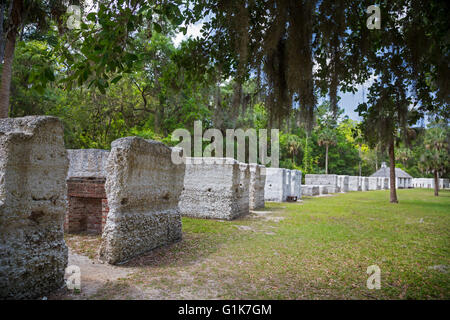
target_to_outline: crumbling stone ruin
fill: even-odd
[[[287,201],[287,197],[292,196],[291,191],[291,170],[287,169],[283,169],[285,170],[285,178],[284,191],[283,191],[285,199],[284,201]]]
[[[305,196],[316,196],[320,195],[320,186],[318,185],[302,185],[302,195]]]
[[[377,190],[378,186],[378,178],[376,177],[368,177],[368,190],[370,191]]]
[[[266,178],[264,194],[265,201],[270,201],[281,202],[286,201],[286,199],[289,194],[286,186],[287,182],[286,169],[282,168],[266,168]]]
[[[361,188],[361,179],[364,177],[356,176],[349,176],[348,179],[348,191],[362,191]]]
[[[68,198],[68,206],[64,226],[65,232],[74,233],[86,231],[92,234],[101,234],[106,221],[106,217],[109,211],[106,195],[105,188],[106,173],[105,168],[110,151],[97,149],[69,149],[67,151],[70,164],[67,178]]]
[[[415,188],[430,188],[434,189],[435,183],[434,178],[413,178],[411,182],[411,186]],[[439,184],[439,189],[445,189],[450,187],[449,179],[445,179],[439,178],[441,179],[438,179]]]
[[[239,163],[240,176],[239,187],[239,191],[237,199],[238,203],[237,204],[239,208],[243,208],[242,209],[246,215],[249,211],[250,202],[249,200],[250,178],[250,169],[249,164],[245,163]]]
[[[383,178],[381,179],[383,179],[382,182],[382,189],[389,189],[389,178],[385,178],[387,177]]]
[[[231,220],[248,213],[249,209],[249,194],[248,190],[250,181],[250,171],[247,165],[241,165],[237,160],[230,158],[217,158],[213,157],[205,158],[192,158],[186,157],[186,169],[184,179],[184,185],[179,204],[181,215],[198,218],[206,218]]]
[[[63,226],[67,197],[66,180],[68,161],[63,139],[63,127],[56,117],[36,116],[0,119],[0,286],[0,299],[13,299],[36,298],[63,286],[65,269],[67,265],[68,251],[64,239]]]
[[[361,191],[369,191],[369,178],[367,177],[362,177],[361,182]]]
[[[333,174],[306,174],[305,177],[305,184],[308,185],[326,185],[337,186],[338,184],[338,176]]]
[[[305,184],[307,185],[322,186],[326,186],[327,193],[336,193],[340,192],[339,182],[338,177],[337,175],[329,174],[306,174],[305,177]],[[318,190],[324,192],[325,188],[320,188],[319,186]]]
[[[249,188],[249,209],[253,210],[255,209],[264,208],[265,203],[264,202],[264,190],[266,175],[265,168],[263,165],[253,164],[249,164],[250,173]]]
[[[119,264],[157,247],[177,241],[181,239],[181,218],[178,204],[183,185],[185,167],[184,164],[175,165],[171,160],[171,149],[162,143],[137,137],[126,137],[113,141],[106,166],[106,179],[105,188],[109,207],[109,211],[102,236],[102,242],[100,250],[100,259],[111,264]]]
[[[338,175],[338,186],[340,190],[340,192],[344,193],[349,191],[349,176],[345,175]]]
[[[322,186],[319,186],[319,195],[324,195],[328,194],[328,186],[324,185],[320,185]]]
[[[384,189],[384,182],[385,178],[381,177],[378,178],[377,190],[381,190]]]
[[[300,199],[302,194],[301,185],[302,176],[302,172],[298,170],[291,170],[291,196],[297,197],[297,199]]]

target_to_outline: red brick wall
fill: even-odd
[[[64,227],[66,232],[73,233],[83,232],[85,231],[89,233],[101,234],[104,226],[109,209],[104,188],[105,178],[71,178],[67,180],[68,194],[68,207],[65,219],[65,223]]]

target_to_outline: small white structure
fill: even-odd
[[[192,158],[186,157],[186,168],[184,178],[184,186],[180,197],[179,206],[181,215],[191,217],[231,220],[249,212],[249,196],[250,170],[248,164],[243,164],[232,158],[198,157]]]
[[[368,177],[368,189],[369,191],[373,191],[378,189],[378,178],[376,177]]]
[[[291,176],[293,176],[293,174],[291,174],[291,170],[287,169],[283,169],[285,170],[286,177],[285,182],[284,188],[285,186],[284,193],[285,197],[292,196],[292,189],[291,184],[292,186]]]
[[[369,191],[369,178],[367,177],[361,177],[360,184],[361,182],[361,191]]]
[[[302,195],[305,196],[316,196],[320,195],[320,186],[318,185],[302,185]]]
[[[324,195],[328,194],[328,187],[330,186],[322,185],[320,186],[319,187],[319,195]]]
[[[334,174],[306,174],[305,177],[305,184],[308,185],[325,185],[338,186],[338,176]]]
[[[340,192],[344,193],[349,191],[349,176],[345,175],[338,175],[338,186],[340,190]]]
[[[339,185],[339,176],[332,174],[305,174],[305,185],[313,186],[317,186],[320,191],[320,186],[326,186],[327,193],[338,193],[341,189]],[[348,189],[348,179],[344,178],[341,181],[344,187]],[[308,194],[315,193],[310,190],[308,190]],[[341,176],[344,177],[349,177],[347,176]]]
[[[361,178],[363,177],[357,176],[349,176],[348,179],[348,191],[361,191]]]
[[[286,199],[290,192],[290,189],[287,188],[287,185],[291,185],[286,182],[287,178],[286,172],[287,170],[283,168],[266,168],[266,178],[264,192],[264,197],[265,201],[269,201],[280,202],[286,201]]]
[[[291,191],[290,195],[293,196],[297,197],[297,199],[300,199],[302,194],[301,187],[302,172],[298,170],[291,170]]]
[[[435,181],[434,183],[434,178],[413,178],[412,181],[412,187],[417,188],[430,188],[434,189]],[[439,189],[444,189],[449,188],[449,179],[445,179],[442,178],[438,179],[439,183]]]
[[[407,188],[411,188],[412,186],[412,176],[407,173],[401,169],[399,168],[395,168],[396,182],[396,188],[400,189]],[[386,162],[383,162],[380,169],[369,177],[378,177],[390,178],[390,168],[386,166]]]

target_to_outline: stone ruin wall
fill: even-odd
[[[65,212],[67,192],[65,180],[68,168],[68,161],[63,139],[63,127],[56,117],[30,116],[31,117],[0,119],[0,282],[0,299],[15,299],[36,298],[63,286],[64,282],[64,274],[68,259],[68,251],[64,239],[63,225]]]
[[[286,201],[288,196],[293,196],[292,191],[292,180],[291,182],[292,176],[292,170],[287,169],[283,169],[285,172],[285,182],[283,190],[283,201]]]
[[[105,187],[109,208],[109,212],[102,236],[102,243],[100,249],[100,259],[111,264],[120,264],[136,256],[160,246],[181,240],[182,235],[181,226],[181,217],[178,204],[183,185],[185,164],[175,165],[171,160],[171,149],[162,143],[135,137],[127,137],[113,141],[106,167],[106,180]]]
[[[367,177],[361,177],[361,191],[369,191],[369,178]]]
[[[376,177],[368,177],[368,190],[370,191],[377,190],[378,186],[378,178]]]
[[[349,176],[348,190],[351,191],[361,191],[361,178],[363,177],[357,176]]]
[[[329,186],[323,185],[317,187],[319,187],[319,195],[324,195],[328,194],[328,190]]]
[[[302,192],[301,189],[302,172],[298,170],[291,170],[291,195],[297,197],[297,199],[301,199]]]
[[[253,164],[249,164],[250,173],[249,188],[249,209],[252,210],[262,208],[265,206],[264,200],[264,196],[265,176],[266,174],[264,166],[252,163]]]
[[[184,216],[199,218],[206,218],[231,220],[240,216],[248,213],[249,207],[249,194],[248,189],[250,178],[250,173],[247,165],[241,166],[237,160],[230,158],[196,158],[186,158],[186,169],[184,179],[184,185],[179,204],[181,213]]]
[[[340,192],[344,193],[349,191],[349,176],[345,175],[338,175],[338,186],[340,190]]]
[[[249,213],[249,209],[250,203],[249,199],[250,179],[250,169],[249,164],[245,163],[239,163],[239,169],[240,173],[239,178],[239,191],[237,199],[237,210],[243,212],[239,215],[244,215]]]
[[[318,185],[302,185],[302,195],[305,196],[316,196],[320,195],[320,186]],[[327,188],[327,192],[328,194],[328,190]]]
[[[286,169],[280,168],[266,168],[266,178],[264,192],[264,197],[265,201],[269,201],[280,202],[286,201],[287,194],[286,193]]]
[[[434,190],[435,181],[434,183],[434,178],[413,178],[411,182],[411,186],[415,188],[433,188]],[[449,188],[449,179],[440,178],[438,179],[439,183],[439,187],[440,189]]]
[[[93,234],[101,234],[104,227],[109,209],[105,189],[106,173],[105,168],[110,151],[98,149],[67,149],[70,164],[67,177],[68,197],[68,206],[64,226],[65,232],[71,233],[86,232]]]
[[[325,185],[338,186],[338,176],[333,174],[306,174],[305,177],[305,184],[308,185]]]
[[[382,188],[382,189],[386,189],[385,190],[390,188],[389,183],[389,178],[385,177],[384,179],[383,177]]]

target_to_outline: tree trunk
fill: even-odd
[[[361,159],[361,145],[359,145],[359,176],[363,175],[362,174],[362,170]]]
[[[6,2],[2,0],[1,6],[0,9],[0,64],[3,60],[3,56],[5,44],[4,34],[3,30],[4,20],[4,13],[6,6]]]
[[[8,20],[8,25],[9,25],[5,48],[3,65],[1,78],[0,95],[0,118],[7,118],[9,113],[10,87],[11,83],[12,67],[13,60],[17,35],[19,26],[21,25],[22,5],[23,0],[14,0],[11,15]]]
[[[325,169],[327,175],[328,173],[328,144],[326,144],[326,154],[325,165]]]
[[[161,101],[156,108],[155,112],[154,125],[154,132],[158,134],[162,134],[162,128],[164,117],[164,107]]]
[[[390,169],[390,202],[393,203],[398,203],[396,191],[396,185],[395,164],[394,143],[393,139],[389,145],[389,149]]]
[[[434,170],[434,194],[435,196],[439,196],[439,181],[438,174],[437,170]]]

